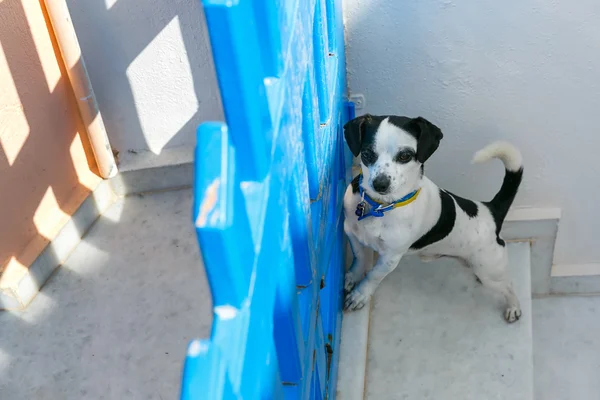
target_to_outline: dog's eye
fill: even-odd
[[[412,153],[404,151],[401,151],[395,156],[394,161],[402,163],[406,163],[412,160],[413,156]]]
[[[377,160],[377,154],[371,149],[364,149],[361,153],[361,158],[364,164],[366,165],[370,165],[376,162]]]

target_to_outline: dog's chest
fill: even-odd
[[[410,245],[413,241],[412,222],[407,219],[399,217],[400,212],[395,210],[387,213],[382,217],[368,217],[360,221],[355,215],[346,215],[347,221],[352,232],[361,243],[379,252],[404,248]]]
[[[352,230],[356,237],[362,244],[379,251],[384,244],[387,235],[384,234],[385,229],[385,225],[381,219],[382,218],[370,218],[360,221],[356,221],[352,223]]]

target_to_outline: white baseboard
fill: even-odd
[[[191,187],[193,183],[193,172],[194,146],[183,146],[179,147],[164,149],[159,156],[149,151],[129,152],[120,156],[119,175],[111,179],[111,184],[115,193],[120,196],[125,196],[133,194],[177,189]]]
[[[554,265],[552,269],[552,277],[562,277],[583,276],[600,275],[600,263],[588,263],[586,264],[562,264]]]
[[[90,194],[55,237],[49,243],[24,274],[13,279],[0,290],[0,310],[22,310],[27,306],[60,265],[64,262],[99,216],[115,202],[117,198],[130,195],[191,187],[193,180],[193,146],[184,146],[165,150],[159,155],[148,152],[129,152],[121,157],[119,165],[120,173],[114,178],[101,182],[95,190]]]
[[[550,289],[550,295],[572,295],[595,294],[600,294],[600,263],[588,263],[584,264],[562,264],[553,266],[552,271]]]
[[[0,290],[0,310],[22,310],[27,306],[54,272],[69,256],[100,215],[112,205],[117,198],[108,181],[103,181],[88,196],[59,232],[48,244],[23,275],[11,280],[4,289]]]

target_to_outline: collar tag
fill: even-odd
[[[355,213],[359,219],[364,215],[366,207],[366,203],[363,201],[362,201],[358,203]]]

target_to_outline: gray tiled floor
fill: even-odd
[[[130,197],[116,203],[93,227],[65,264],[50,280],[24,313],[0,312],[0,400],[138,399],[178,399],[181,370],[187,344],[192,337],[208,337],[211,323],[211,307],[210,298],[190,218],[191,196],[189,189],[140,197]]]
[[[533,300],[534,371],[536,400],[600,400],[600,297],[554,297]]]

